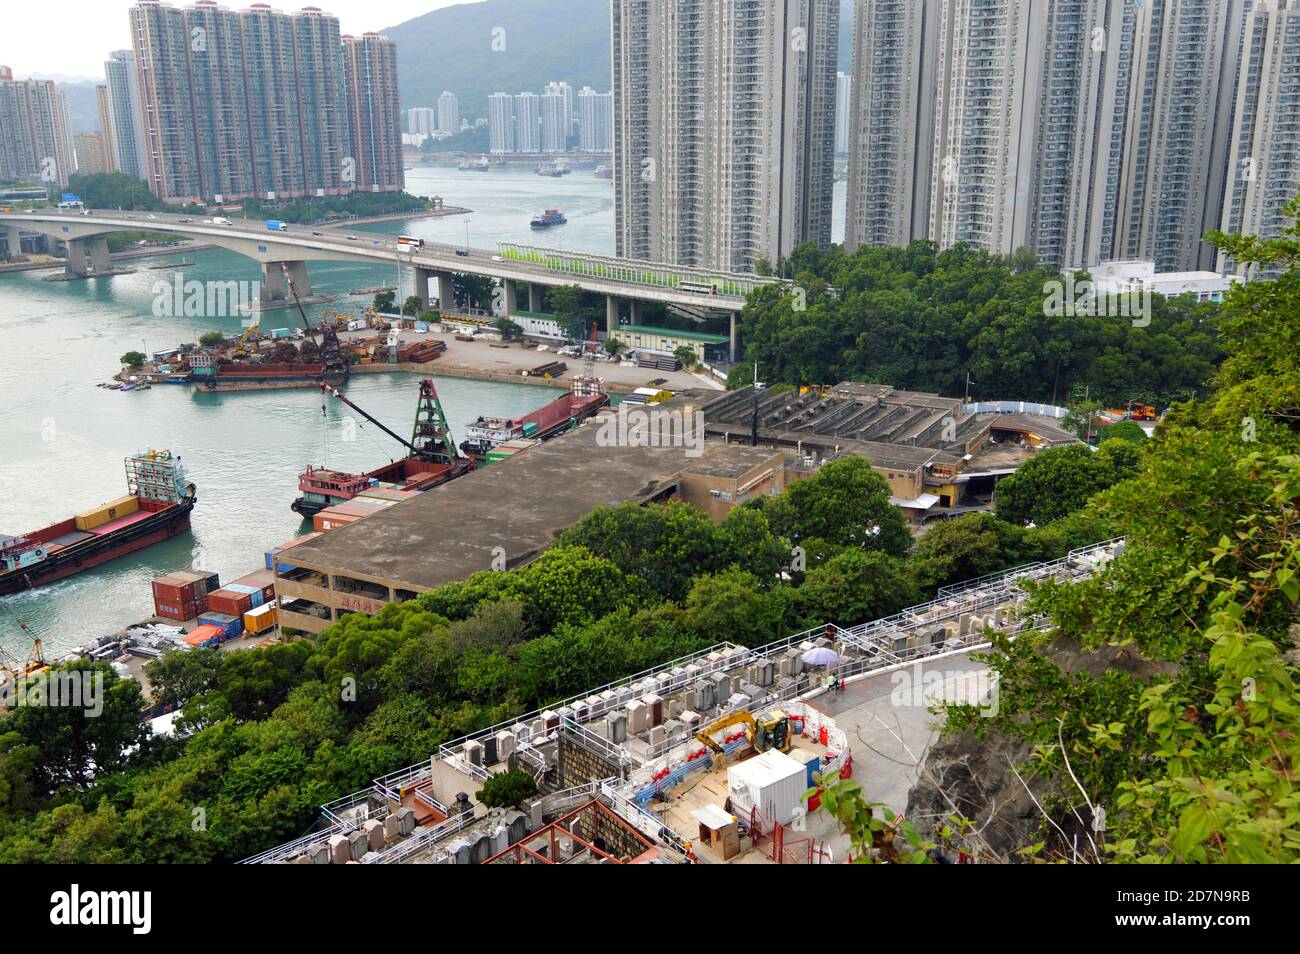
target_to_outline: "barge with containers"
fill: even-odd
[[[178,535],[188,529],[197,491],[187,478],[179,457],[169,451],[147,451],[125,458],[128,495],[20,536],[0,535],[0,595],[10,594],[50,583]]]
[[[574,378],[570,391],[556,400],[520,418],[494,418],[481,416],[466,427],[466,438],[460,445],[461,451],[477,464],[490,463],[497,448],[508,443],[526,439],[544,440],[570,429],[594,414],[609,401],[599,381],[589,376]]]
[[[291,509],[305,517],[313,517],[328,508],[344,504],[366,491],[380,491],[395,502],[463,475],[473,469],[475,462],[458,454],[432,380],[427,378],[420,381],[416,416],[410,441],[399,435],[335,389],[322,386],[322,390],[354,410],[410,451],[407,456],[360,474],[310,466],[299,476],[300,495],[291,505]]]

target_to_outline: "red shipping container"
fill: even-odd
[[[162,598],[173,603],[191,601],[201,595],[196,593],[195,586],[192,582],[186,582],[172,576],[165,576],[152,581],[152,589],[155,599]]]
[[[206,600],[179,601],[169,602],[165,600],[155,599],[155,615],[164,618],[180,622],[185,622],[198,617],[207,610]]]
[[[250,594],[236,592],[224,589],[218,589],[209,593],[207,599],[209,611],[242,617],[242,614],[252,608],[252,598]]]
[[[335,512],[337,508],[328,508],[313,516],[313,525],[316,530],[324,532],[338,528],[362,518],[357,516]]]

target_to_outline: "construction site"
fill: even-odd
[[[937,728],[936,703],[958,701],[979,704],[988,691],[987,672],[969,654],[988,647],[993,629],[1015,634],[1048,626],[1048,620],[1025,613],[1024,581],[1080,579],[1096,572],[1124,548],[1120,539],[1074,551],[1061,560],[1031,565],[943,589],[936,599],[883,619],[842,626],[828,624],[754,649],[723,643],[444,744],[427,759],[375,780],[370,787],[323,806],[316,830],[245,863],[610,864],[664,863],[761,864],[820,864],[852,861],[848,838],[820,806],[820,789],[836,779],[853,779],[868,798],[900,814]],[[488,809],[475,798],[492,775],[514,768],[532,776],[538,794],[521,805]],[[925,666],[940,679],[924,679],[925,691],[899,694],[898,679]]]

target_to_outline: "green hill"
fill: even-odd
[[[436,10],[380,32],[397,42],[402,107],[435,106],[438,95],[445,89],[457,94],[462,115],[486,115],[486,97],[496,92],[540,91],[549,80],[566,81],[577,89],[586,84],[603,93],[611,88],[609,0],[563,0],[559,3],[539,0],[485,0]],[[494,29],[504,29],[504,51],[493,50]]]
[[[603,93],[611,89],[610,0],[484,0],[439,9],[381,31],[397,43],[403,108],[436,105],[437,96],[445,89],[457,94],[463,116],[486,115],[486,98],[494,92],[539,91],[550,80],[566,81],[577,89],[586,84]],[[848,71],[851,57],[852,0],[842,0],[839,69]],[[492,49],[493,30],[504,28],[505,51],[497,52]]]

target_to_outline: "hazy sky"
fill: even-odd
[[[69,77],[103,79],[103,63],[110,51],[130,47],[128,9],[135,4],[129,0],[2,0],[4,27],[0,34],[0,65],[12,66],[16,78],[61,74]],[[292,4],[264,0],[277,9],[292,12],[312,4],[339,17],[342,31],[355,34],[389,27],[436,9],[467,0],[296,0]],[[222,4],[233,9],[243,9],[256,0],[227,0]],[[188,0],[172,5],[188,6]]]

